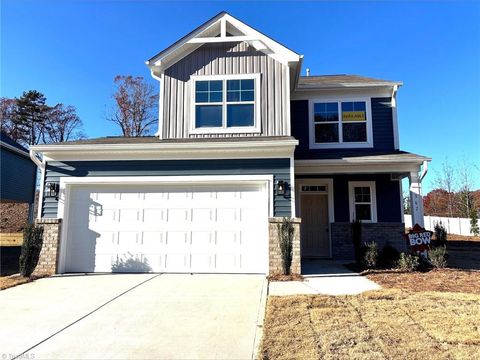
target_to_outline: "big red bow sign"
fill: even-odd
[[[431,239],[434,232],[426,230],[418,224],[416,224],[408,233],[404,235],[407,241],[407,245],[409,246],[411,253],[422,256],[426,258],[428,255],[428,251],[430,247]]]

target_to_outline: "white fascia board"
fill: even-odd
[[[150,62],[146,62],[147,66],[151,67],[158,67],[164,70],[202,45],[207,42],[231,42],[230,37],[221,38],[205,37],[203,38],[200,36],[218,24],[227,21],[233,26],[241,31],[244,35],[235,37],[243,41],[258,41],[266,46],[264,50],[261,46],[257,49],[263,52],[274,59],[287,66],[289,62],[299,62],[300,56],[279,43],[229,15],[225,14],[214,21],[198,29],[176,46],[166,53]]]
[[[330,88],[314,89],[296,90],[291,92],[291,100],[308,100],[315,99],[323,97],[333,97],[337,96],[342,97],[354,96],[373,97],[391,97],[392,93],[392,87],[359,87],[357,88]]]
[[[422,161],[417,159],[408,160],[367,160],[359,161],[331,160],[299,160],[295,161],[295,174],[341,174],[364,173],[407,173],[413,171],[418,171]]]
[[[277,141],[264,141],[224,142],[220,143],[212,142],[154,144],[116,144],[64,145],[44,145],[36,146],[34,150],[42,153],[47,161],[59,161],[68,160],[73,161],[90,160],[94,161],[99,160],[162,160],[209,159],[252,158],[288,158],[292,156],[295,148],[298,144],[298,140],[279,140]]]

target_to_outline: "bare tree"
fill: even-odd
[[[474,165],[466,161],[465,157],[460,164],[458,170],[459,182],[460,188],[459,186],[458,207],[458,213],[463,217],[470,217],[473,205],[473,183],[474,183],[472,174],[476,169]]]
[[[114,109],[107,119],[120,126],[124,136],[133,137],[148,135],[151,127],[157,120],[157,114],[156,110],[158,105],[158,99],[153,86],[145,81],[143,77],[122,76],[118,75],[113,79],[116,86],[113,96],[115,103]]]
[[[16,101],[17,100],[3,97],[0,100],[0,121],[1,131],[3,132],[13,139],[13,140],[23,142],[23,134],[20,132],[13,119],[15,113],[16,107]]]
[[[85,137],[82,131],[82,122],[77,114],[74,106],[66,106],[60,103],[51,108],[48,114],[48,117],[45,123],[45,130],[43,134],[43,140],[45,143],[56,142],[62,142],[72,140],[80,139]]]
[[[447,209],[449,217],[453,217],[455,207],[456,197],[455,191],[456,189],[455,171],[453,167],[449,163],[447,157],[442,165],[442,172],[436,174],[436,178],[434,181],[437,188],[447,191]]]

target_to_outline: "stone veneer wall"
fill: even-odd
[[[283,274],[282,259],[279,241],[278,226],[283,222],[283,217],[273,217],[269,219],[269,275],[278,274]],[[291,274],[301,274],[301,264],[300,241],[300,228],[301,218],[292,218],[293,225],[295,230],[294,232],[293,245],[293,254],[291,270]]]
[[[380,251],[387,242],[402,252],[406,251],[406,243],[403,237],[405,230],[404,223],[388,222],[381,222],[379,223],[366,223],[362,224],[362,243],[374,241],[378,244],[378,248]],[[344,222],[331,223],[332,256],[334,260],[354,260],[354,251],[352,239],[352,223]]]
[[[57,269],[58,255],[58,251],[61,233],[61,219],[36,219],[36,224],[43,227],[43,242],[38,263],[34,271],[33,275],[52,275],[56,273]]]

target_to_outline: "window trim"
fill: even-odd
[[[362,97],[340,96],[338,97],[322,97],[309,100],[309,149],[324,149],[347,148],[373,148],[373,130],[371,108],[371,97]],[[367,142],[343,142],[342,136],[343,137],[341,114],[341,102],[359,102],[362,101],[366,103],[366,126]],[[336,102],[339,110],[339,122],[338,120],[339,128],[339,142],[327,143],[315,143],[314,103],[325,103],[327,102]],[[341,138],[342,142],[340,142]]]
[[[251,74],[214,75],[194,75],[190,76],[190,92],[191,96],[190,117],[190,134],[220,134],[224,133],[228,134],[237,133],[261,133],[260,120],[260,73],[253,73]],[[196,108],[195,95],[196,81],[210,81],[213,80],[223,80],[222,117],[222,127],[208,127],[196,128]],[[252,78],[254,81],[254,126],[247,126],[227,127],[227,104],[243,104],[241,103],[251,104],[251,102],[227,102],[227,80],[247,80]]]
[[[375,181],[348,181],[349,195],[349,205],[350,221],[354,221],[356,217],[355,211],[355,207],[354,188],[357,187],[370,187],[371,202],[370,200],[371,208],[371,220],[362,220],[362,222],[367,223],[377,223],[377,210],[376,189],[376,185]]]

